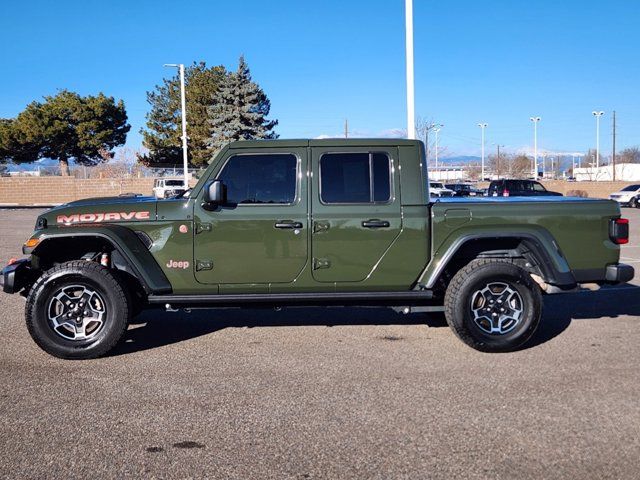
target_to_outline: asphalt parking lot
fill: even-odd
[[[439,317],[422,314],[399,315],[388,309],[346,309],[226,310],[204,311],[188,314],[146,312],[131,325],[124,342],[108,358],[80,362],[60,361],[37,349],[25,328],[22,297],[0,294],[0,476],[4,478],[121,478],[125,477],[260,478],[638,478],[640,452],[640,287],[629,285],[597,291],[546,297],[543,329],[527,348],[510,354],[483,354],[470,349],[455,338]],[[30,235],[38,210],[0,210],[0,260],[19,255],[22,242]],[[623,210],[632,223],[631,244],[623,248],[623,261],[640,269],[640,210]]]

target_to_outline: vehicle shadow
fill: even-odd
[[[448,327],[443,314],[412,313],[405,315],[388,308],[350,308],[331,307],[303,308],[283,308],[280,312],[273,309],[225,309],[195,310],[190,313],[168,313],[161,310],[145,311],[133,320],[122,341],[109,353],[112,357],[157,348],[213,333],[226,328],[280,326],[327,326],[358,325],[427,325],[434,328]],[[562,333],[575,320],[586,320],[603,321],[623,315],[640,316],[640,286],[626,285],[612,288],[604,288],[595,292],[582,292],[545,296],[543,320],[536,334],[522,349],[528,349],[549,341]]]
[[[524,345],[522,349],[528,349],[546,342],[559,335],[568,328],[572,321],[606,321],[621,316],[640,316],[640,286],[627,284],[619,286],[604,287],[597,291],[584,291],[572,293],[545,296],[543,317],[541,325],[532,339]]]

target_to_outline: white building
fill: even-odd
[[[464,167],[441,167],[437,169],[431,167],[428,172],[429,180],[434,181],[448,182],[451,181],[461,181],[466,179],[467,175]]]
[[[592,167],[575,168],[573,174],[577,181],[613,181],[613,165],[607,165],[596,168]],[[640,164],[622,163],[624,164],[617,164],[615,171],[616,171],[615,180],[624,181],[640,181]]]

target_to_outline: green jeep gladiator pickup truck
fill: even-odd
[[[97,198],[72,202],[39,215],[33,236],[22,247],[27,258],[11,262],[0,275],[4,291],[26,296],[26,325],[35,342],[47,352],[60,358],[85,359],[103,355],[119,342],[131,317],[148,307],[161,307],[174,312],[181,308],[379,305],[409,310],[444,309],[447,321],[460,340],[481,351],[497,352],[517,349],[533,335],[541,319],[542,295],[576,289],[582,283],[612,284],[629,281],[635,273],[630,266],[619,263],[620,245],[628,240],[628,224],[614,201],[570,198],[454,198],[430,202],[423,143],[411,140],[285,140],[236,142],[219,151],[194,188],[178,198],[159,200],[148,197]]]

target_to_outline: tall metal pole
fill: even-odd
[[[537,116],[535,117],[530,117],[530,119],[534,125],[534,155],[532,173],[533,178],[537,178],[538,174],[537,170],[538,166],[537,140],[537,125],[541,118],[542,117]]]
[[[613,114],[613,123],[612,156],[612,164],[613,162],[612,177],[613,181],[617,180],[616,179],[616,113],[614,109]]]
[[[599,169],[600,149],[600,117],[605,113],[602,111],[593,111],[592,113],[596,118],[596,168]],[[598,175],[598,173],[595,174]]]
[[[416,138],[415,120],[414,75],[414,58],[413,35],[413,0],[405,0],[406,45],[406,83],[407,105],[407,138],[412,139]]]
[[[479,123],[478,125],[481,129],[481,144],[482,142],[481,151],[481,181],[484,181],[485,175],[485,128],[489,125],[486,123]]]
[[[188,157],[187,134],[186,108],[185,77],[184,64],[164,64],[165,67],[177,67],[179,70],[180,83],[181,101],[181,112],[182,134],[181,138],[182,142],[183,158],[183,165],[185,188],[188,188],[189,183],[188,166]]]
[[[189,188],[188,163],[187,129],[186,110],[185,76],[184,64],[180,64],[179,67],[180,78],[181,94],[181,105],[182,127],[182,138],[183,160],[184,178],[185,188]]]

